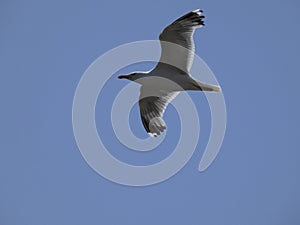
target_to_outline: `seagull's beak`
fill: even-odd
[[[118,76],[119,79],[123,79],[126,78],[124,79],[128,78],[127,75],[122,75]]]

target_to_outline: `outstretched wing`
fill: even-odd
[[[162,118],[165,110],[167,106],[179,93],[177,92],[166,92],[149,90],[142,87],[140,93],[139,102],[140,114],[143,125],[148,134],[152,137],[156,137],[157,136],[166,129],[166,125],[163,119]]]
[[[175,66],[180,69],[188,73],[192,65],[194,57],[195,47],[194,43],[193,36],[195,29],[204,25],[203,19],[205,18],[202,14],[203,10],[197,9],[181,17],[165,28],[162,32],[159,37],[161,45],[162,51],[159,65],[161,63],[166,63]]]

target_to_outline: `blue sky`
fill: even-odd
[[[286,224],[295,225],[300,223],[299,140],[299,43],[300,38],[299,23],[300,3],[294,0],[252,1],[138,1],[44,1],[31,0],[27,1],[2,1],[0,9],[0,86],[1,113],[0,172],[0,225],[97,224],[176,224],[275,225]],[[202,93],[190,93],[199,111],[202,131],[197,149],[189,163],[175,176],[160,184],[140,188],[123,186],[107,181],[92,170],[83,159],[78,149],[73,135],[71,115],[74,92],[83,73],[96,58],[112,48],[125,43],[141,40],[156,39],[161,30],[180,15],[199,7],[204,10],[206,17],[206,27],[195,33],[196,51],[206,62],[214,72],[222,88],[227,103],[228,121],[226,135],[220,154],[210,168],[201,174],[197,170],[209,133],[209,109]],[[108,134],[106,144],[115,148],[114,156],[135,163],[150,163],[164,158],[169,154],[177,135],[176,124],[179,117],[171,106],[166,113],[166,121],[171,127],[165,145],[167,151],[155,151],[148,156],[127,151]],[[109,98],[126,83],[112,78],[104,92]],[[96,116],[99,134],[104,129],[110,130],[110,124]],[[127,72],[137,68],[141,70],[151,68],[151,62],[124,68]],[[105,114],[110,104],[108,100],[103,105],[103,112],[98,103],[96,112]],[[138,111],[135,107],[132,112],[131,123],[138,122]],[[140,124],[134,130],[144,132]]]

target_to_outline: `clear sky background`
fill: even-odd
[[[300,225],[300,186],[299,173],[300,169],[299,128],[299,42],[300,2],[295,0],[258,0],[246,1],[234,0],[192,1],[188,0],[160,1],[131,0],[123,1],[39,1],[35,0],[21,1],[3,0],[0,4],[0,96],[1,107],[0,128],[1,135],[0,148],[0,225],[7,225],[93,225],[100,224],[149,225],[153,224],[254,225]],[[121,44],[140,40],[157,39],[159,33],[165,26],[184,13],[200,7],[204,10],[206,17],[206,27],[196,32],[195,39],[198,55],[202,57],[214,72],[222,87],[226,100],[228,115],[227,131],[220,154],[208,170],[200,174],[197,169],[209,134],[209,110],[204,95],[200,93],[190,93],[200,111],[201,135],[197,149],[189,163],[175,176],[160,184],[137,188],[118,185],[101,177],[90,168],[80,154],[73,136],[71,114],[73,97],[77,85],[84,71],[98,56]],[[173,107],[168,108],[165,116],[169,130],[165,144],[165,151],[158,149],[150,153],[140,154],[128,150],[117,142],[113,135],[110,123],[105,120],[111,103],[109,101],[127,82],[117,80],[114,76],[103,91],[107,98],[97,105],[97,123],[99,133],[105,135],[105,145],[114,148],[113,155],[134,164],[145,164],[158,161],[168,156],[178,137],[178,117]],[[137,135],[144,136],[136,107],[132,110],[131,123]],[[123,69],[129,72],[137,66],[141,70],[151,68],[151,62]]]

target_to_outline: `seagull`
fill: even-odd
[[[220,86],[202,83],[193,79],[190,75],[190,71],[194,58],[195,46],[193,38],[193,35],[196,29],[205,26],[203,19],[205,18],[201,9],[197,9],[182,16],[169,25],[160,33],[159,37],[161,48],[161,56],[159,61],[155,67],[149,72],[136,72],[126,75],[121,75],[117,77],[120,79],[126,79],[141,84],[139,100],[139,105],[141,120],[145,129],[150,136],[151,137],[156,137],[162,133],[166,128],[166,125],[163,119],[163,115],[167,106],[181,91],[190,90],[205,91],[220,92],[221,90]]]

